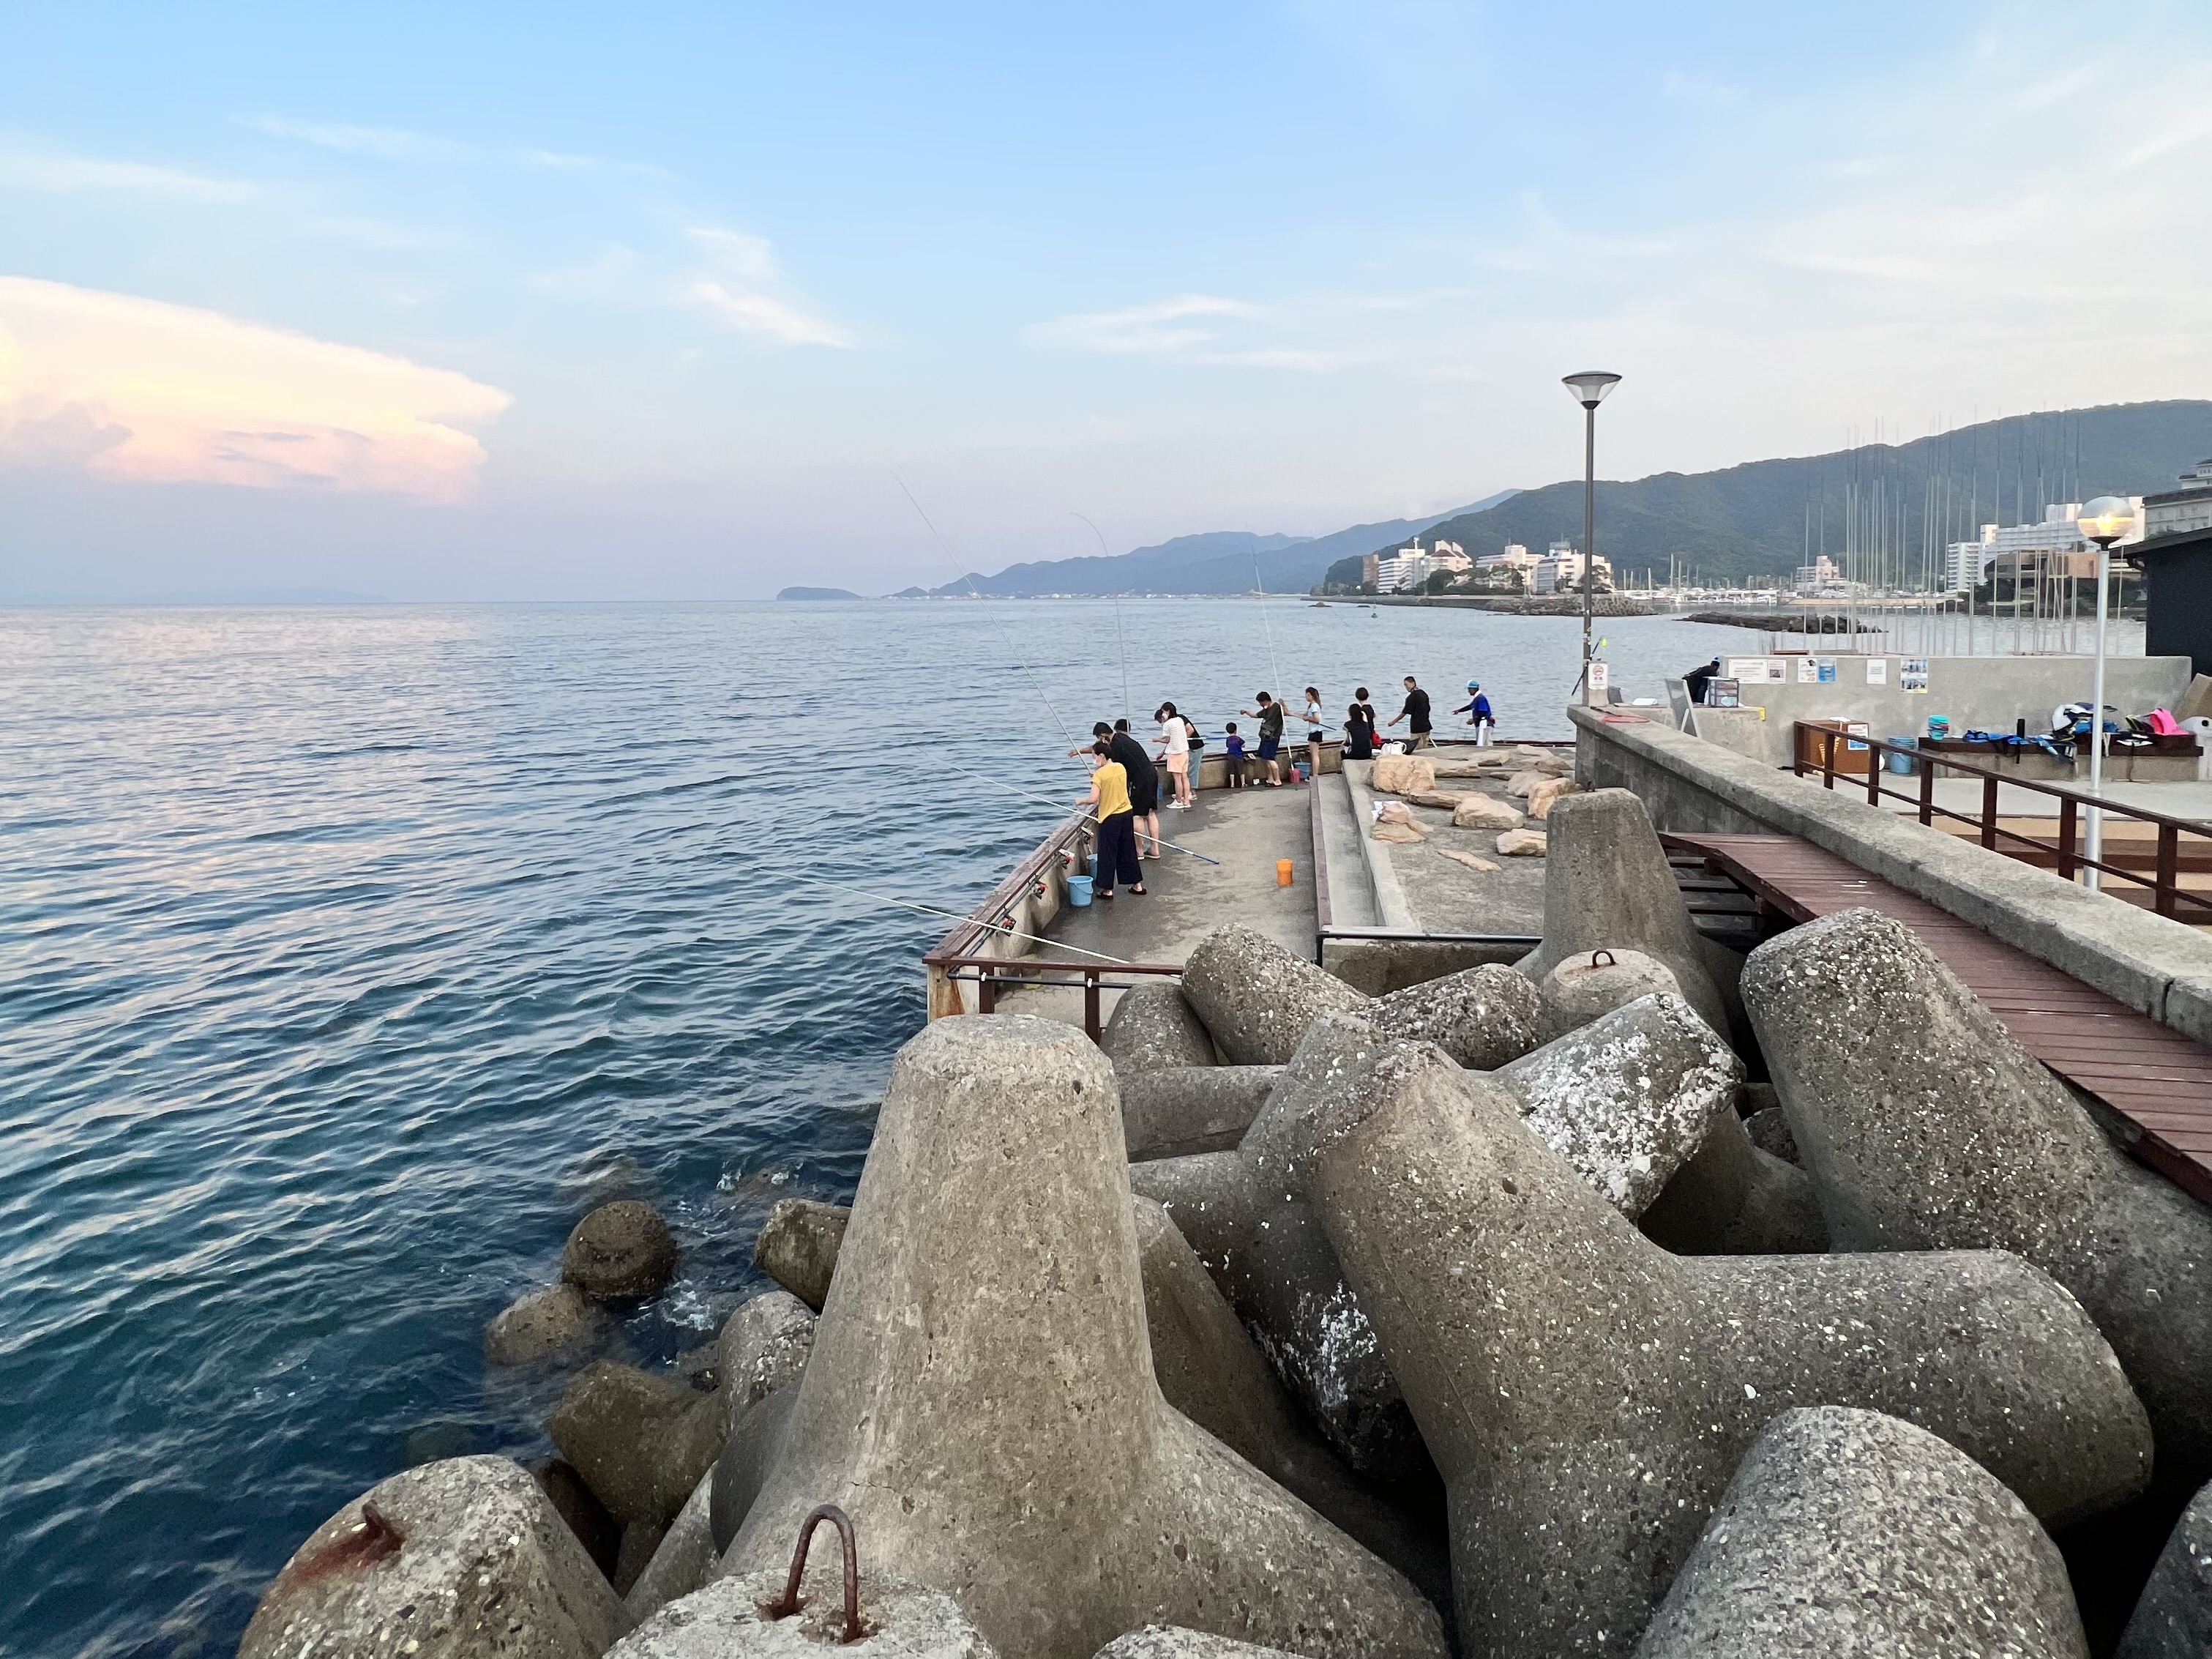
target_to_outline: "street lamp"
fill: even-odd
[[[1589,702],[1595,552],[1594,483],[1595,480],[1595,416],[1598,406],[1622,378],[1617,374],[1588,370],[1565,377],[1562,382],[1586,412],[1585,536],[1583,541],[1582,666],[1581,689],[1584,702]]]
[[[2090,722],[2092,803],[2086,813],[2085,852],[2090,861],[2084,868],[2084,884],[2093,890],[2101,890],[2101,872],[2094,861],[2101,858],[2101,807],[2095,803],[2101,794],[2109,556],[2111,546],[2133,532],[2136,520],[2133,503],[2126,497],[2106,495],[2087,502],[2080,511],[2076,527],[2084,538],[2096,543],[2098,549],[2094,673]]]

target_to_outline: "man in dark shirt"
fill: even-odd
[[[1405,678],[1406,698],[1400,714],[1392,718],[1388,725],[1394,728],[1402,720],[1408,720],[1412,748],[1416,750],[1432,745],[1429,695],[1418,687],[1415,678],[1410,675]]]
[[[1709,682],[1721,673],[1722,659],[1717,656],[1706,665],[1692,670],[1683,677],[1687,700],[1693,705],[1702,705],[1705,701]]]
[[[1163,856],[1158,842],[1159,828],[1158,816],[1158,776],[1152,757],[1129,731],[1127,719],[1116,720],[1111,735],[1111,759],[1122,765],[1128,775],[1128,791],[1132,801],[1139,858],[1158,859]]]

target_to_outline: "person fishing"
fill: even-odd
[[[1267,690],[1256,693],[1257,709],[1240,709],[1240,714],[1257,719],[1260,723],[1257,757],[1267,764],[1270,786],[1282,787],[1279,758],[1284,718],[1283,708]]]
[[[1090,757],[1098,739],[1108,742],[1112,758],[1124,768],[1126,787],[1132,804],[1140,858],[1160,859],[1157,810],[1158,779],[1151,757],[1128,732],[1126,719],[1109,725],[1103,720],[1093,723],[1093,744],[1068,750],[1070,757]],[[1144,850],[1148,842],[1152,851]]]
[[[1190,727],[1172,702],[1164,702],[1153,715],[1161,728],[1162,757],[1166,760],[1170,783],[1176,797],[1166,804],[1170,810],[1187,810],[1192,805],[1188,773],[1190,753]]]
[[[1410,720],[1408,750],[1432,746],[1430,698],[1425,691],[1418,687],[1415,677],[1409,675],[1403,679],[1407,696],[1400,714],[1387,723],[1394,729],[1401,720]]]
[[[1310,685],[1305,688],[1304,717],[1308,727],[1307,742],[1310,761],[1307,775],[1310,780],[1318,780],[1322,771],[1322,754],[1325,736],[1320,693],[1316,687]]]
[[[1373,712],[1370,705],[1356,702],[1347,707],[1345,726],[1344,758],[1347,760],[1365,760],[1373,758],[1376,733]]]
[[[1695,706],[1705,703],[1709,682],[1720,675],[1723,661],[1717,655],[1709,664],[1689,671],[1683,678],[1686,692],[1689,702]]]
[[[1091,809],[1098,822],[1093,859],[1094,897],[1111,901],[1117,878],[1134,895],[1145,896],[1134,828],[1135,816],[1127,789],[1127,772],[1113,757],[1113,745],[1109,738],[1100,738],[1092,747],[1097,762],[1092,772],[1089,793],[1077,803]]]
[[[1477,681],[1470,680],[1466,686],[1471,698],[1468,703],[1454,709],[1453,714],[1468,714],[1469,725],[1476,728],[1476,744],[1478,747],[1491,747],[1491,734],[1495,724],[1492,705]]]

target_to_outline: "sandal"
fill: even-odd
[[[1133,886],[1128,890],[1133,896],[1145,896],[1146,890],[1141,884]]]
[[[1094,898],[1100,902],[1110,902],[1116,896],[1110,890],[1094,892]]]

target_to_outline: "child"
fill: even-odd
[[[1244,787],[1245,745],[1236,722],[1231,721],[1224,726],[1225,738],[1227,787],[1232,789],[1240,789]]]

